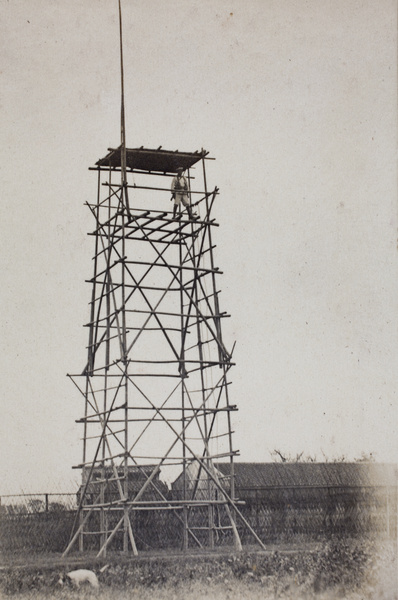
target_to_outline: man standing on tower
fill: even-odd
[[[188,215],[192,221],[196,215],[193,214],[190,204],[188,193],[188,182],[186,178],[183,174],[184,169],[181,167],[177,167],[177,175],[173,178],[171,186],[172,197],[174,200],[173,218],[175,218],[177,212],[178,206],[182,203],[187,209]]]

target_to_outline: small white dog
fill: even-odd
[[[82,584],[88,584],[94,588],[99,588],[99,582],[96,574],[92,570],[84,569],[78,569],[69,572],[65,574],[61,574],[58,584],[63,585],[64,583],[68,583],[78,588]],[[104,572],[109,565],[105,565],[100,571],[101,573]]]
[[[57,584],[63,585],[64,583],[68,583],[78,588],[82,584],[88,584],[94,588],[99,588],[99,582],[96,574],[92,570],[84,569],[78,569],[69,572],[65,574],[61,574]],[[109,566],[108,563],[99,570],[99,573],[103,573]]]

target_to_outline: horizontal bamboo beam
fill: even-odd
[[[230,318],[231,314],[221,313],[217,315],[203,315],[199,316],[196,320],[196,316],[194,313],[192,316],[195,320],[190,319],[190,321],[186,326],[187,329],[195,327],[198,324],[200,324],[210,320],[224,318]],[[214,340],[217,344],[217,340],[215,337]]]
[[[159,191],[173,193],[170,188],[165,188],[146,186],[141,186],[132,184],[134,185],[128,185],[125,187],[132,189],[141,189],[146,190]],[[188,195],[195,194],[201,194],[204,198],[213,196],[213,194],[218,195],[220,191],[210,192],[193,190],[189,190],[186,192]],[[105,182],[101,184],[103,186],[112,187],[116,186],[116,184]]]
[[[77,423],[83,423],[97,417],[99,417],[103,415],[109,415],[114,412],[118,410],[125,409],[127,404],[123,404],[116,407],[112,407],[104,411],[99,411],[91,415],[87,415],[77,420],[74,421]],[[105,434],[103,435],[109,435],[107,434],[103,433]]]
[[[139,418],[117,419],[109,419],[107,423],[138,423],[136,422],[145,423],[149,423],[156,422],[165,423],[166,418],[165,416],[161,417],[151,417],[145,417]],[[92,418],[86,421],[87,425],[95,425],[103,423],[101,419]],[[181,418],[173,418],[167,417],[168,422],[174,422],[179,423],[182,421]],[[97,436],[103,438],[117,434],[111,431],[108,433],[103,435]],[[188,439],[200,441],[203,439],[200,437],[192,437]],[[198,412],[198,417],[203,416],[207,414],[203,412]],[[78,423],[82,423],[83,419],[75,421]],[[207,413],[208,414],[217,414],[213,412],[214,413]],[[208,439],[213,439],[213,435],[212,437]]]
[[[152,266],[153,268],[158,267],[172,269],[184,270],[198,272],[210,273],[219,274],[224,274],[216,266],[214,269],[201,267],[189,267],[176,264],[152,263],[146,261],[142,261],[124,260],[121,259],[115,262],[127,264],[137,265]],[[94,279],[88,280],[93,283]]]
[[[211,525],[207,526],[190,526],[190,530],[191,529],[195,531],[202,530],[202,531],[217,530],[221,531],[226,530],[231,530],[235,529],[231,526],[223,526],[218,527],[214,525]]]
[[[121,389],[125,387],[126,385],[127,384],[123,383],[115,386],[108,386],[105,388],[95,389],[89,390],[91,391],[87,394],[91,396],[105,391],[110,391],[114,389]]]
[[[166,327],[144,327],[146,328],[138,327],[129,327],[129,331],[140,331],[142,330],[146,332],[151,331],[169,331],[180,332],[180,328]]]
[[[128,377],[153,377],[176,378],[181,378],[181,374],[170,374],[148,373],[144,374],[140,373],[128,373]],[[93,369],[95,370],[87,369],[90,375],[90,379],[93,377],[102,377],[105,375],[103,373],[99,373],[99,371],[108,371],[111,366],[113,366],[113,362],[109,365],[107,365]],[[116,377],[120,379],[124,378],[124,374],[111,373],[106,372],[108,378]],[[80,376],[86,377],[86,373],[71,374],[68,374],[69,377],[73,378],[82,377]]]
[[[160,364],[158,365],[167,364],[178,364],[184,363],[185,366],[189,365],[193,365],[200,364],[198,365],[217,366],[217,367],[225,363],[223,361],[206,359],[193,359],[185,358],[183,359],[157,360],[149,359],[128,359],[129,364],[136,364],[153,365]]]
[[[118,334],[114,334],[116,335],[108,336],[101,338],[100,342],[95,342],[86,346],[86,349],[98,348],[103,344],[106,342],[113,340],[111,339],[116,339],[120,338],[120,335]],[[129,330],[125,332],[128,333],[130,332],[130,328]]]
[[[135,174],[139,175],[168,177],[170,178],[175,177],[175,173],[168,173],[152,171],[145,171],[137,169],[133,169],[126,166],[127,173]],[[117,173],[122,172],[120,168],[115,166],[109,167],[110,166],[103,167],[100,166],[96,167],[88,167],[88,171],[99,171],[109,173],[110,171],[113,173]],[[194,179],[196,178],[190,175],[190,179]],[[211,160],[216,160],[214,159],[208,159]],[[115,186],[117,185],[115,182]]]
[[[180,411],[184,410],[184,412],[188,412],[193,411],[197,413],[199,410],[203,411],[208,409],[192,406],[185,406],[184,409],[180,406],[181,407],[172,407],[162,406],[154,407],[146,405],[147,406],[130,406],[126,408],[129,410],[151,410],[163,412],[164,411]],[[203,413],[198,413],[201,414]]]
[[[176,175],[173,173],[168,173],[148,171],[144,171],[130,168],[126,166],[127,173],[134,173],[138,175],[146,175],[155,176],[168,177],[172,178]],[[113,166],[111,167],[107,166],[105,167],[97,166],[95,167],[88,167],[88,171],[99,171],[108,173],[110,172],[115,173],[121,172],[120,168]],[[195,179],[192,177],[191,175],[191,179]],[[115,186],[117,185],[115,182]]]
[[[124,237],[125,239],[142,242],[146,242],[149,240],[144,237],[136,237],[129,235]],[[112,236],[112,240],[115,241],[105,249],[108,250],[112,248],[119,242],[123,239],[123,236]],[[174,240],[176,241],[168,240],[170,241],[164,240],[156,240],[156,243],[159,242],[163,244],[174,245],[179,245],[181,240]],[[86,235],[92,236],[96,236],[109,239],[108,235],[104,233],[99,233],[91,232]],[[98,254],[99,257],[104,251],[101,250]]]
[[[205,392],[216,391],[217,389],[221,389],[232,384],[232,382],[230,381],[225,381],[220,384],[217,384],[213,386],[208,387],[204,387],[200,389],[194,390],[190,390],[190,393],[198,393]]]
[[[167,419],[170,422],[181,422],[181,418],[171,418],[162,414],[164,409],[157,408],[161,416],[154,418],[150,416],[141,418],[129,417],[126,419],[110,419],[106,422],[112,423],[125,422],[133,423],[134,422],[163,422]],[[200,417],[218,414],[220,412],[225,412],[225,409],[212,409],[200,410],[196,409],[195,417]],[[103,422],[98,418],[91,416],[89,418],[85,417],[75,421],[77,423],[97,424]],[[92,439],[105,438],[109,436],[114,436],[119,431],[110,431],[107,433],[102,433],[96,436],[92,436]],[[221,435],[211,435],[208,440],[215,439],[227,434],[223,434]],[[189,438],[193,440],[193,439],[201,441],[202,437]],[[234,408],[230,410],[232,411],[238,410]],[[152,458],[150,457],[139,457],[142,458]],[[182,409],[180,409],[181,413]]]
[[[87,505],[83,505],[82,508],[83,511],[100,511],[106,509],[107,512],[115,512],[124,510],[124,505],[120,505],[118,506],[110,504],[98,505],[93,506],[89,504]],[[129,509],[135,511],[151,511],[168,510],[179,511],[183,509],[183,507],[177,506],[148,506],[138,506],[135,508]],[[123,534],[123,529],[121,529],[115,533]],[[107,532],[109,535],[110,531]]]
[[[85,510],[106,508],[120,510],[127,505],[131,507],[137,507],[138,510],[154,510],[164,508],[172,509],[181,506],[208,506],[209,504],[214,505],[228,505],[228,501],[222,500],[203,499],[201,500],[168,500],[164,501],[160,500],[137,501],[137,502],[132,501],[108,502],[84,505],[82,508]],[[235,504],[245,505],[245,501],[235,501]]]
[[[187,287],[186,285],[182,287],[181,286],[171,287],[167,287],[163,288],[159,287],[144,286],[140,285],[138,286],[134,283],[125,283],[123,287],[130,289],[140,289],[164,291],[169,291],[178,292]],[[95,282],[99,286],[103,286],[107,284],[107,280],[100,280]],[[110,292],[114,291],[122,286],[121,282],[116,284],[113,281],[113,285],[117,287]],[[95,300],[96,303],[102,297],[98,296]],[[93,283],[86,279],[85,283]],[[92,301],[87,304],[92,304]]]
[[[85,438],[79,438],[82,440],[87,439],[85,440],[92,439],[90,440],[99,439],[104,439],[108,437],[113,437],[117,439],[117,435],[124,432],[124,429],[120,429],[122,430],[110,431],[107,433],[101,433],[96,435],[88,436],[87,434]]]

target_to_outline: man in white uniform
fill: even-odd
[[[182,203],[187,209],[188,214],[191,220],[197,215],[193,214],[190,204],[188,193],[188,182],[183,173],[184,169],[181,167],[177,167],[177,175],[173,178],[171,186],[172,197],[174,200],[173,218],[175,218],[177,212],[178,206]]]

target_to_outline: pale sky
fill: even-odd
[[[343,455],[349,460],[372,452],[378,461],[397,462],[398,300],[396,130],[397,99],[396,0],[123,0],[127,146],[189,151],[206,149],[218,160],[208,163],[209,186],[221,188],[214,212],[220,226],[215,232],[216,263],[225,274],[221,279],[221,309],[231,314],[222,337],[230,349],[236,340],[230,400],[240,408],[234,419],[235,445],[244,461],[270,461],[273,449],[331,459]],[[91,217],[83,202],[96,199],[96,175],[87,169],[120,142],[120,91],[117,0],[0,0],[1,196],[1,350],[0,493],[73,491],[78,474],[70,468],[81,461],[81,430],[75,422],[83,413],[82,398],[65,374],[82,371],[86,358],[88,308],[93,249]]]

